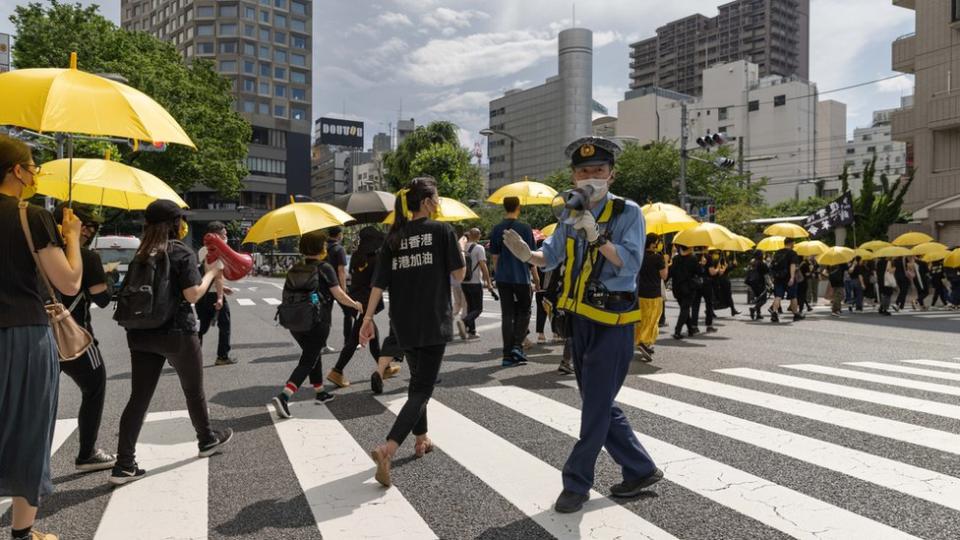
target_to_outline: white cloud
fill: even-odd
[[[471,26],[471,20],[476,19],[488,19],[489,15],[481,11],[469,9],[460,11],[442,7],[422,16],[421,21],[425,26],[438,29],[457,28],[466,28]]]
[[[542,59],[556,55],[556,40],[547,34],[527,31],[514,31],[501,33],[474,34],[455,40],[435,39],[411,53],[407,58],[406,74],[417,83],[436,86],[456,85],[472,79],[500,77],[516,73],[535,64]]]
[[[376,17],[376,23],[380,26],[412,26],[413,24],[409,17],[403,13],[389,12],[385,12]]]
[[[600,48],[615,42],[625,41],[623,37],[618,31],[613,30],[609,31],[594,32],[593,37],[593,44],[594,48]]]
[[[368,89],[373,87],[377,84],[345,68],[334,66],[315,66],[314,72],[320,82],[319,86],[322,87],[329,84],[338,87],[346,86],[357,89]]]
[[[358,23],[346,29],[345,35],[348,36],[356,34],[369,36],[370,37],[376,37],[378,31],[373,27],[364,23]]]
[[[475,111],[482,108],[484,109],[488,108],[489,103],[497,94],[493,92],[471,91],[466,92],[456,92],[447,94],[441,97],[438,102],[430,106],[427,110],[438,113],[447,113],[465,110],[470,110]]]
[[[412,11],[421,12],[431,8],[437,3],[436,0],[394,0],[395,3],[405,10]]]
[[[914,88],[914,79],[910,76],[905,74],[895,78],[882,81],[877,84],[877,89],[881,92],[893,93],[901,95],[912,95]]]
[[[607,107],[609,115],[613,116],[617,116],[617,105],[619,101],[623,100],[626,89],[624,87],[600,84],[595,83],[593,89],[593,99],[599,103]]]

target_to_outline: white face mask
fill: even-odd
[[[579,188],[591,188],[591,202],[594,203],[598,202],[604,198],[608,191],[608,185],[609,179],[595,178],[589,178],[591,179],[577,180],[575,185]]]

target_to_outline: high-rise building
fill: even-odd
[[[631,44],[631,89],[657,87],[695,96],[702,94],[701,72],[714,64],[743,60],[758,64],[760,77],[771,75],[809,77],[809,0],[737,0],[718,7],[719,14],[713,18],[697,14],[673,21],[657,29],[657,36]]]
[[[410,118],[409,120],[399,120],[397,126],[397,147],[401,144],[407,136],[415,131],[416,127],[414,118]]]
[[[373,142],[373,151],[380,154],[386,153],[392,149],[392,140],[389,134],[380,132],[374,135]]]
[[[196,212],[198,221],[239,219],[238,205],[244,207],[243,219],[250,219],[287,202],[292,194],[310,194],[311,184],[312,0],[262,0],[255,2],[200,0],[121,0],[121,21],[124,29],[147,32],[174,44],[187,61],[202,58],[212,61],[217,71],[231,80],[236,109],[253,125],[253,135],[249,147],[248,168],[251,174],[244,179],[240,200],[224,200],[211,189],[199,186],[186,195],[187,201]]]
[[[960,43],[955,40],[956,29],[960,24],[960,0],[893,0],[894,5],[914,10],[916,15],[916,33],[900,37],[892,45],[892,66],[894,70],[915,75],[915,92],[912,100],[891,115],[892,138],[907,143],[907,167],[913,169],[914,180],[904,200],[904,209],[912,213],[912,224],[892,226],[890,234],[897,234],[905,229],[922,230],[946,245],[960,245],[960,92],[953,89],[952,73],[960,73]]]
[[[850,186],[855,193],[859,193],[862,182],[862,173],[865,167],[876,159],[876,174],[878,182],[881,174],[885,174],[891,182],[895,182],[907,172],[906,159],[906,143],[892,140],[890,120],[890,115],[896,109],[887,109],[873,112],[872,126],[854,129],[853,138],[847,142],[845,161],[849,176]],[[830,196],[835,194],[829,191],[825,196]]]
[[[592,31],[576,27],[559,33],[559,73],[539,86],[523,90],[517,89],[507,91],[505,95],[490,102],[489,111],[489,128],[494,131],[488,138],[488,152],[490,167],[489,191],[493,191],[504,185],[525,177],[541,179],[566,165],[564,147],[578,137],[590,135],[593,131],[592,120],[593,103],[592,94]]]

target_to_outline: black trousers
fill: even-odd
[[[446,344],[441,344],[409,349],[404,349],[410,372],[410,381],[408,389],[408,397],[386,439],[393,440],[400,446],[411,432],[416,436],[427,434],[427,404],[432,395],[439,372],[445,349]]]
[[[702,298],[705,308],[705,326],[712,326],[713,321],[716,316],[714,308],[714,302],[717,288],[717,284],[715,280],[704,280],[704,284],[700,290],[700,298]],[[699,314],[699,312],[694,320],[698,320]]]
[[[230,343],[231,337],[231,315],[228,302],[224,297],[223,306],[219,311],[215,309],[217,294],[214,292],[205,294],[196,305],[197,315],[200,323],[199,334],[201,345],[205,334],[207,333],[215,318],[218,329],[218,337],[217,358],[227,358],[231,349]]]
[[[543,301],[545,297],[545,293],[541,292],[536,292],[534,299],[536,310],[536,332],[539,334],[543,334],[545,329],[546,319],[546,311],[543,306]]]
[[[764,284],[756,284],[754,285],[750,285],[754,304],[753,308],[760,315],[762,308],[768,300],[768,293]]]
[[[903,277],[904,278],[897,278],[898,292],[896,299],[896,305],[899,309],[903,309],[910,289],[911,281]]]
[[[326,345],[330,330],[330,319],[325,319],[316,324],[310,332],[290,332],[302,350],[298,364],[294,369],[288,379],[288,384],[293,384],[298,389],[309,376],[309,383],[315,387],[323,384],[323,377],[321,356],[323,347]]]
[[[929,277],[925,275],[925,278],[922,282],[919,277],[914,279],[913,284],[917,293],[917,302],[923,308],[925,300],[929,294]]]
[[[88,459],[95,451],[104,406],[106,383],[106,370],[98,347],[95,343],[84,355],[71,362],[63,362],[59,364],[61,371],[70,377],[79,386],[81,393],[81,403],[78,415],[78,426],[79,444],[78,459]]]
[[[353,309],[339,304],[343,313],[343,325],[342,330],[344,343],[346,343],[350,337],[352,330],[357,319],[357,311]],[[356,343],[353,348],[355,349]]]
[[[691,291],[678,291],[674,295],[680,306],[680,310],[675,329],[675,334],[680,336],[685,325],[689,333],[697,327],[696,320],[692,316],[692,311],[695,300],[699,298],[699,294]]]
[[[337,363],[333,369],[342,374],[347,365],[354,355],[359,344],[359,336],[363,321],[362,317],[357,317],[355,310],[350,310],[355,312],[352,318],[353,324],[350,332],[345,340],[344,345],[339,355]],[[379,339],[379,333],[376,325],[374,325],[375,333],[373,339],[369,342],[368,347],[375,363],[377,362],[381,353]],[[345,322],[347,317],[345,313]]]
[[[178,375],[190,418],[200,443],[207,443],[214,439],[210,424],[203,384],[203,367],[199,337],[195,334],[154,334],[146,332],[128,332],[128,343],[131,353],[132,378],[130,398],[122,414],[119,427],[118,464],[130,468],[135,462],[135,448],[145,417],[165,363],[169,362]]]
[[[467,305],[467,314],[462,318],[470,334],[476,334],[476,321],[483,310],[483,286],[478,283],[462,283],[461,286]]]
[[[521,348],[529,329],[531,314],[531,288],[529,284],[518,284],[498,283],[497,286],[501,299],[503,354],[509,356],[514,348]]]

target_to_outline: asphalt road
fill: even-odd
[[[214,367],[215,337],[205,343],[205,386],[214,424],[233,427],[237,435],[221,455],[199,461],[176,374],[169,367],[162,375],[137,452],[147,478],[116,490],[107,485],[108,472],[80,475],[73,473],[79,391],[69,378],[62,379],[53,475],[57,491],[43,503],[38,527],[67,539],[242,538],[579,538],[909,538],[954,539],[960,535],[960,312],[905,312],[886,319],[870,312],[834,319],[821,307],[800,323],[752,322],[745,316],[721,318],[718,333],[675,342],[663,328],[653,364],[635,363],[618,400],[666,477],[645,496],[625,502],[604,497],[620,478],[619,469],[605,453],[598,460],[594,497],[577,516],[559,516],[550,508],[561,488],[559,472],[577,435],[579,398],[571,377],[556,373],[560,345],[535,346],[526,367],[500,368],[499,306],[486,298],[479,340],[450,343],[430,412],[431,433],[438,449],[422,459],[412,459],[412,439],[401,448],[389,491],[376,486],[368,450],[384,438],[406,393],[406,372],[388,382],[380,400],[368,390],[373,362],[366,350],[358,351],[345,374],[355,383],[325,407],[312,404],[312,390],[302,388],[295,398],[294,420],[279,420],[267,406],[296,363],[300,352],[287,332],[272,321],[282,282],[251,278],[231,300],[235,366]],[[117,425],[129,393],[130,361],[124,336],[105,310],[97,310],[94,322],[110,375],[99,446],[115,452]],[[342,318],[337,309],[330,344],[340,351]],[[335,363],[335,355],[324,355],[325,370]],[[667,310],[671,324],[677,315],[672,303]],[[8,528],[11,515],[6,511],[0,522]]]

